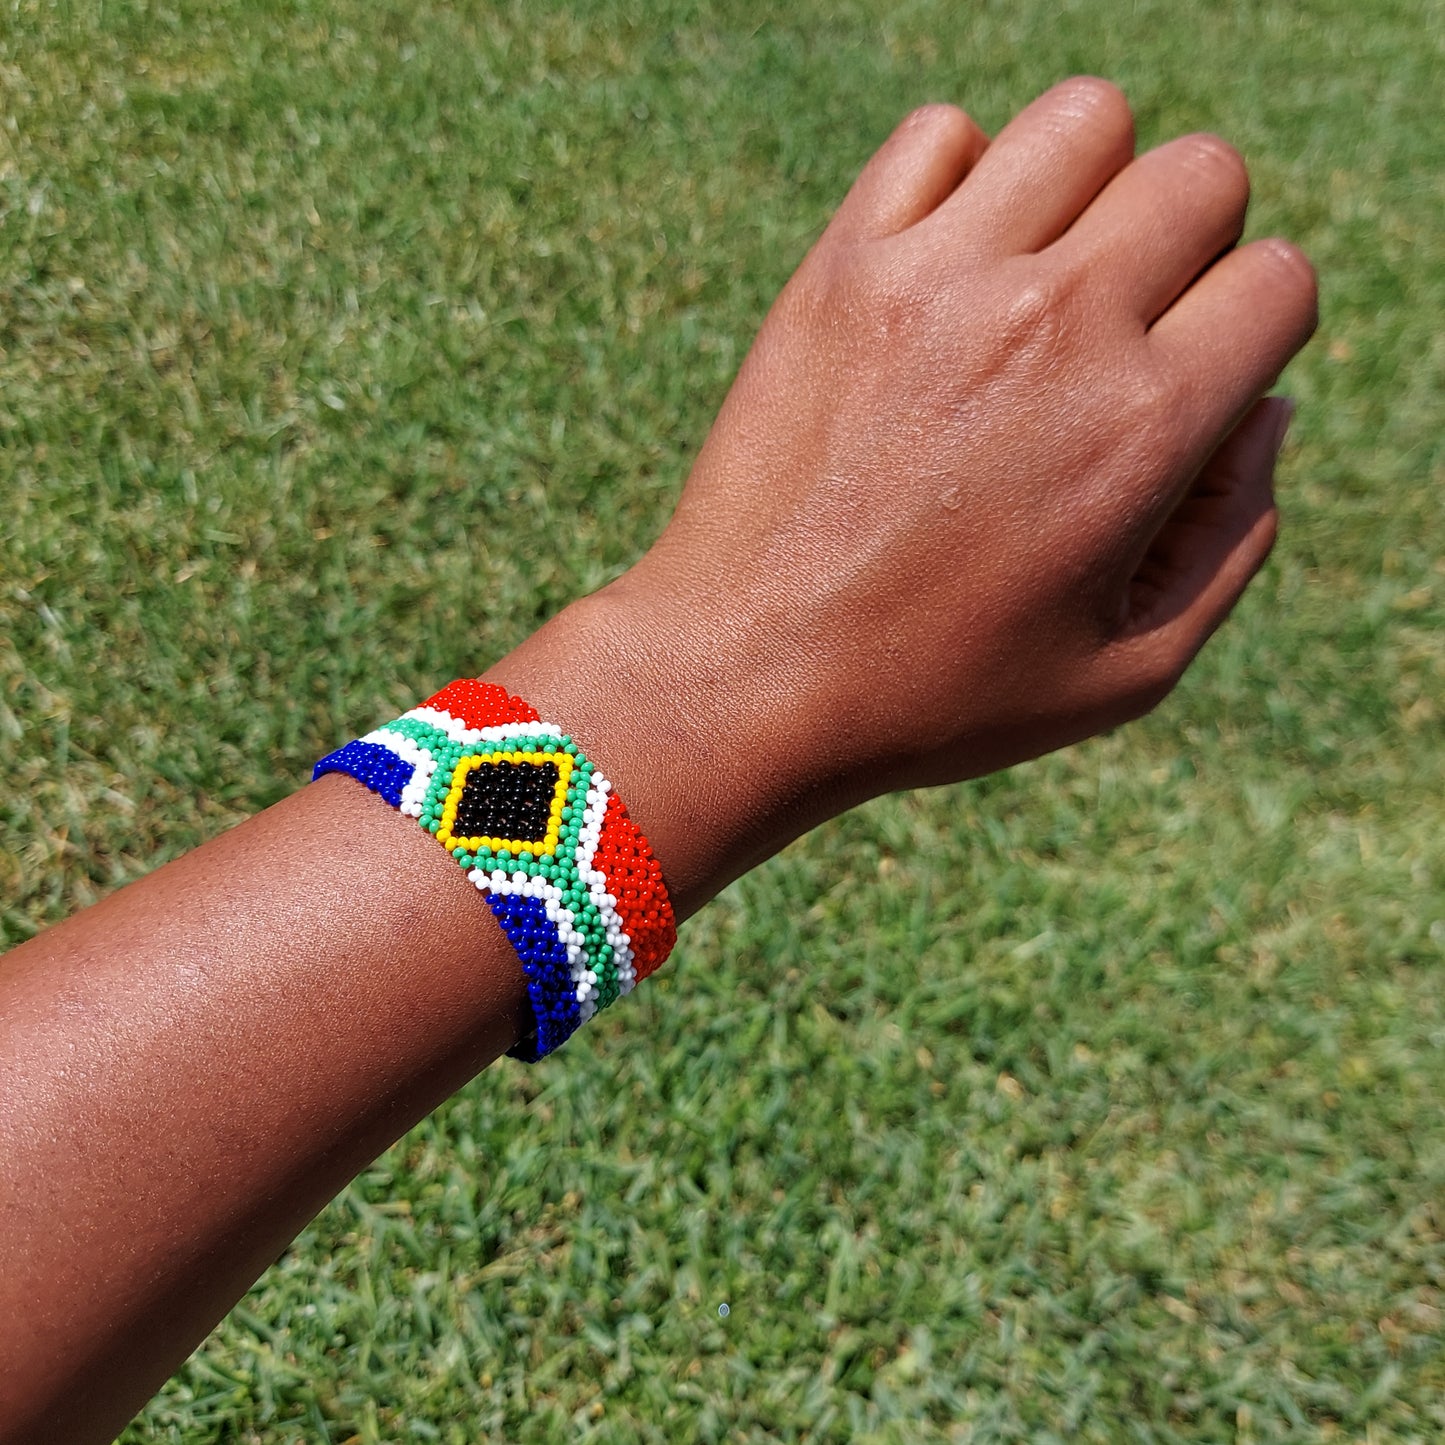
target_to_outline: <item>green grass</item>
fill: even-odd
[[[1147,145],[1187,129],[1217,128],[1244,148],[1257,183],[1252,232],[1302,241],[1323,273],[1322,333],[1286,379],[1302,406],[1284,466],[1282,543],[1264,578],[1173,699],[1143,725],[974,786],[881,801],[823,829],[733,888],[689,928],[669,972],[538,1070],[500,1064],[414,1131],[320,1216],[123,1439],[140,1442],[707,1441],[1431,1442],[1445,1437],[1445,853],[1441,825],[1445,516],[1439,420],[1444,290],[1439,4],[907,3],[496,5],[18,0],[0,12],[0,937],[8,946],[294,788],[319,752],[451,676],[481,669],[559,605],[621,571],[657,529],[769,300],[892,121],[923,99],[959,99],[991,129],[1056,77],[1089,69],[1125,84]]]

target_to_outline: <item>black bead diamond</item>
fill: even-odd
[[[560,776],[557,764],[551,761],[540,763],[501,761],[482,763],[468,771],[451,831],[455,837],[487,837],[539,844],[545,840],[552,805]]]

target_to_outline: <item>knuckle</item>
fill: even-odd
[[[874,335],[886,339],[897,337],[918,326],[931,310],[937,291],[936,284],[913,268],[900,265],[875,265],[861,268],[848,279],[848,298]]]
[[[1201,133],[1182,138],[1178,143],[1183,161],[1189,168],[1247,200],[1249,191],[1249,177],[1246,163],[1238,149],[1217,135],[1209,133]]]
[[[1053,343],[1059,339],[1068,327],[1083,279],[1075,270],[1061,266],[1033,264],[1029,266],[1006,296],[998,322],[998,337],[1009,349]]]
[[[788,287],[798,286],[798,304],[812,316],[831,316],[835,325],[843,319],[875,344],[897,341],[922,324],[934,298],[934,289],[911,267],[883,264],[879,256],[855,245],[832,248],[811,257]]]
[[[1177,369],[1160,363],[1146,364],[1135,366],[1125,384],[1121,412],[1132,422],[1136,435],[1151,439],[1174,422],[1187,399],[1185,382]]]
[[[1063,112],[1072,119],[1091,124],[1112,134],[1125,134],[1132,140],[1134,129],[1134,121],[1131,109],[1123,91],[1112,82],[1095,76],[1077,76],[1063,82],[1055,88],[1054,97]]]
[[[910,130],[947,130],[965,128],[971,124],[965,112],[957,106],[942,102],[928,102],[917,107],[904,118],[901,126]]]
[[[1308,307],[1311,315],[1317,318],[1319,301],[1318,277],[1314,266],[1299,247],[1281,238],[1271,238],[1259,243],[1262,255],[1280,270],[1298,290],[1301,299]]]
[[[909,149],[978,151],[987,145],[987,138],[975,121],[959,106],[941,102],[930,102],[916,108],[905,117],[894,133],[897,143]]]

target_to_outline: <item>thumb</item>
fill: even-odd
[[[1128,586],[1121,634],[1110,650],[1119,665],[1137,668],[1172,685],[1234,606],[1267,557],[1277,534],[1278,517],[1273,494],[1274,468],[1295,408],[1288,398],[1272,397],[1257,401],[1201,469],[1192,486],[1151,541]]]

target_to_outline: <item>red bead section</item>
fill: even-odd
[[[422,706],[445,711],[468,727],[479,728],[542,720],[537,711],[521,699],[511,695],[501,686],[472,679],[462,679],[451,683],[424,702]]]
[[[677,934],[674,914],[662,878],[661,868],[645,838],[615,793],[609,794],[593,864],[607,879],[607,891],[617,899],[616,911],[631,941],[635,979],[639,981],[657,969],[673,949]]]

